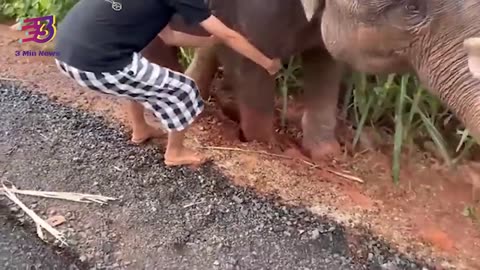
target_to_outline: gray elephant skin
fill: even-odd
[[[370,73],[405,72],[413,72],[418,76],[423,85],[442,100],[463,122],[479,143],[480,137],[480,81],[473,76],[469,69],[468,51],[463,47],[464,40],[480,36],[480,21],[477,16],[480,12],[480,0],[371,0],[367,1],[353,0],[321,0],[324,5],[321,26],[322,37],[327,49],[335,59],[349,64],[357,70]]]
[[[215,15],[230,27],[246,36],[251,43],[270,57],[280,57],[285,60],[294,55],[302,56],[304,87],[303,96],[305,107],[302,119],[303,138],[302,144],[306,154],[317,160],[321,160],[339,152],[340,148],[334,133],[336,125],[337,103],[343,67],[330,56],[323,43],[321,33],[321,12],[306,14],[304,7],[309,7],[309,1],[293,0],[210,0],[209,4]],[[223,65],[224,74],[233,93],[242,135],[248,141],[274,142],[274,100],[276,88],[275,78],[251,61],[224,45],[216,47],[198,49],[193,62],[186,71],[197,83],[205,99],[209,96],[208,90],[218,66]],[[145,51],[148,57],[159,63],[168,63],[163,56],[156,55],[162,46],[161,41],[156,40]],[[176,18],[171,28],[191,33],[206,34],[199,29],[186,26]]]

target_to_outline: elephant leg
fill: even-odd
[[[237,98],[237,102],[240,116],[240,124],[243,137],[246,141],[272,142],[274,138],[274,107],[275,85],[275,79],[257,65],[249,60],[243,58],[238,62],[239,64],[233,67],[233,71],[231,74],[232,86]]]
[[[178,60],[179,48],[166,45],[160,37],[156,37],[142,50],[141,54],[147,59],[151,62],[159,65],[165,67],[169,68],[178,72],[183,72],[183,69],[181,65]]]
[[[186,70],[185,74],[193,79],[197,84],[199,88],[202,98],[206,101],[210,96],[210,88],[213,80],[217,71],[219,64],[216,56],[217,50],[217,46],[210,46],[208,47],[202,47],[195,50],[194,58]]]
[[[335,136],[335,130],[337,122],[337,105],[340,88],[340,84],[342,73],[342,67],[329,55],[327,51],[321,48],[317,48],[306,51],[302,54],[304,73],[304,88],[305,110],[302,119],[303,138],[302,145],[304,149],[314,161],[320,161],[333,156],[340,152],[340,146]]]

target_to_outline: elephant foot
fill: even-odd
[[[273,114],[262,113],[252,109],[244,106],[240,106],[240,122],[241,130],[240,139],[245,142],[254,141],[267,143],[274,142],[274,118]]]
[[[302,118],[302,128],[303,134],[302,147],[306,154],[315,162],[324,162],[332,159],[341,153],[341,147],[335,136],[335,130],[336,124],[335,117],[325,118],[314,117],[319,114],[313,114],[306,110]],[[319,116],[325,116],[325,114],[320,113]]]
[[[328,161],[339,155],[341,153],[341,149],[340,145],[336,139],[332,139],[330,140],[325,140],[313,143],[309,142],[303,142],[303,146],[304,150],[308,156],[312,159],[312,161],[316,163]]]

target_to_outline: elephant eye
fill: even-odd
[[[409,11],[414,11],[418,10],[418,7],[416,5],[412,3],[408,3],[406,6],[406,9]]]

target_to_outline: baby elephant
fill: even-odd
[[[357,70],[370,73],[415,72],[424,86],[441,99],[465,124],[477,141],[480,139],[480,80],[474,77],[479,77],[480,65],[478,39],[470,39],[465,47],[470,48],[470,55],[464,47],[464,41],[473,37],[480,37],[480,21],[478,17],[480,10],[480,2],[463,0],[377,0],[373,1],[355,0],[311,0],[325,3],[321,25],[322,37],[327,49],[335,59],[348,63]]]

